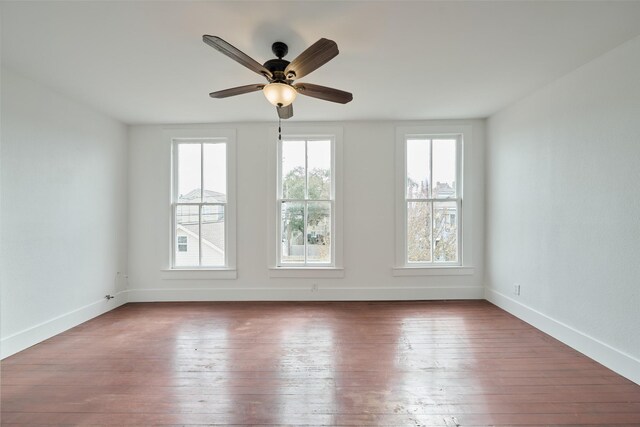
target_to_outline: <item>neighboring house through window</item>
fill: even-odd
[[[228,177],[228,152],[229,138],[223,137],[214,138],[173,138],[173,147],[173,237],[172,268],[220,268],[229,267],[231,261],[235,262],[232,251],[230,258],[229,247],[229,237],[236,235],[228,221],[230,195]]]
[[[462,248],[460,218],[462,218],[462,157],[463,133],[424,133],[405,130],[398,135],[400,161],[398,164],[401,181],[401,191],[398,234],[400,264],[408,267],[461,266]]]

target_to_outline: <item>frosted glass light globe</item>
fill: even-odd
[[[273,105],[279,107],[285,107],[291,104],[295,99],[297,95],[297,91],[291,86],[287,84],[281,83],[271,83],[264,86],[263,92],[268,101]]]

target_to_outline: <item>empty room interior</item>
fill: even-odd
[[[2,425],[91,425],[592,426],[640,424],[640,1],[1,1],[0,6],[1,65],[0,146],[0,400]]]

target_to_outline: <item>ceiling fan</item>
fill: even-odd
[[[209,94],[212,98],[223,98],[262,90],[268,101],[276,106],[278,114],[281,119],[287,119],[293,117],[293,109],[292,104],[298,93],[308,96],[328,101],[345,104],[351,101],[353,97],[351,93],[328,87],[306,83],[294,83],[295,80],[306,76],[338,55],[339,51],[337,45],[334,41],[322,38],[308,48],[290,62],[282,58],[288,54],[288,46],[282,42],[275,42],[272,46],[272,51],[277,58],[268,60],[262,65],[229,43],[217,36],[204,35],[202,41],[249,69],[267,78],[268,84],[251,84],[213,92]]]

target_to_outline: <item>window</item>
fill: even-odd
[[[188,252],[188,237],[185,235],[178,235],[177,238],[178,248],[178,252]]]
[[[463,134],[427,134],[404,132],[400,135],[401,175],[401,197],[399,215],[402,225],[398,227],[401,259],[400,265],[412,267],[460,266],[462,257],[461,246],[461,228],[460,221],[462,217],[461,154],[463,139]]]
[[[342,277],[342,250],[341,163],[342,129],[333,127],[290,127],[279,141],[276,132],[271,133],[269,170],[271,177],[269,184],[270,194],[268,220],[273,225],[268,228],[270,277]]]
[[[229,211],[228,154],[228,138],[183,138],[173,140],[173,160],[174,164],[173,185],[173,238],[174,246],[172,257],[172,268],[216,268],[230,266],[229,235],[233,232],[227,220]]]
[[[279,148],[278,204],[280,208],[279,234],[280,238],[279,253],[279,265],[333,265],[332,239],[333,233],[333,210],[334,200],[332,162],[332,139],[308,139],[282,139]]]

